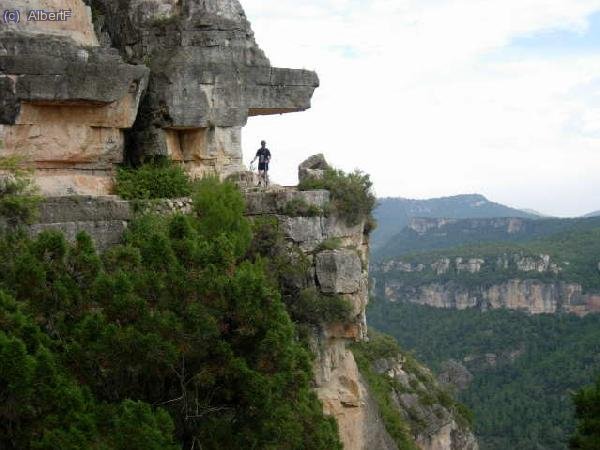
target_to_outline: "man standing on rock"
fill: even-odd
[[[268,177],[269,163],[271,159],[271,154],[270,150],[266,146],[266,141],[262,140],[261,143],[261,148],[259,148],[252,162],[253,164],[258,157],[259,161],[258,169],[259,173],[259,176],[262,180],[264,186],[268,186]]]

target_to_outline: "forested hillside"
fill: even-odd
[[[404,348],[413,350],[416,356],[439,373],[448,371],[447,361],[452,359],[464,366],[465,372],[456,374],[456,363],[446,376],[461,379],[468,387],[458,397],[474,411],[476,432],[483,450],[502,450],[511,449],[528,450],[541,449],[564,450],[575,426],[574,411],[571,393],[585,385],[592,383],[600,373],[600,315],[591,315],[581,318],[571,315],[546,315],[532,316],[519,312],[504,310],[481,312],[477,310],[455,311],[377,300],[370,305],[368,316],[370,325],[394,336]],[[469,373],[474,376],[469,384]]]
[[[485,243],[478,245],[468,245],[420,253],[413,253],[401,256],[401,262],[416,265],[421,264],[425,266],[422,271],[404,272],[392,269],[383,274],[382,265],[374,267],[374,276],[379,279],[383,277],[400,281],[404,284],[416,286],[434,282],[445,283],[451,281],[467,286],[488,286],[517,277],[547,281],[561,281],[580,284],[586,293],[600,291],[600,223],[597,218],[573,222],[571,227],[554,235],[521,243]],[[452,261],[461,258],[466,261],[473,258],[482,260],[481,266],[475,271],[460,271],[451,265],[444,273],[430,269],[431,264],[446,258]],[[518,255],[522,258],[540,259],[540,255],[548,255],[552,263],[556,264],[555,270],[522,270],[514,260],[513,255]]]
[[[383,198],[379,200],[379,204],[374,213],[375,218],[378,222],[378,229],[373,233],[372,240],[373,249],[377,249],[385,245],[390,238],[401,231],[408,223],[411,218],[417,217],[440,218],[486,218],[509,217],[536,218],[536,215],[493,202],[478,194],[472,194],[423,200],[417,200],[401,198]]]
[[[476,245],[491,242],[521,243],[550,236],[564,231],[575,232],[587,231],[596,228],[600,228],[600,217],[592,218],[568,219],[512,219],[508,218],[445,220],[438,223],[425,221],[421,224],[415,223],[413,227],[406,227],[387,242],[385,246],[378,248],[372,256],[377,260],[400,257],[411,253],[443,249],[464,245]],[[423,228],[417,228],[417,224]]]

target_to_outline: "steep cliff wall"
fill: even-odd
[[[312,95],[319,82],[316,74],[310,71],[273,68],[253,38],[253,31],[238,0],[179,1],[169,0],[138,0],[127,2],[116,2],[108,0],[89,0],[96,12],[96,28],[103,41],[110,42],[128,62],[147,65],[151,70],[148,89],[130,138],[129,156],[136,160],[155,155],[167,155],[172,159],[183,162],[192,174],[214,173],[224,176],[242,170],[241,131],[249,116],[301,111],[309,108]]]
[[[246,193],[247,213],[252,220],[262,217],[274,218],[283,234],[290,254],[302,253],[309,263],[303,270],[303,274],[291,281],[301,288],[315,287],[325,298],[337,295],[346,299],[352,306],[349,317],[341,322],[323,324],[311,330],[311,345],[314,355],[314,386],[323,404],[324,412],[336,418],[345,449],[368,450],[393,450],[399,448],[385,426],[377,399],[357,364],[350,345],[368,340],[365,312],[368,299],[367,279],[369,262],[368,253],[368,238],[364,233],[364,222],[351,227],[334,214],[310,216],[297,216],[284,213],[287,204],[300,202],[324,211],[330,202],[330,192],[321,190],[300,192],[292,189]],[[191,199],[164,200],[150,203],[146,206],[114,197],[89,197],[71,196],[45,199],[41,205],[38,223],[31,225],[29,229],[33,235],[48,229],[61,230],[72,241],[80,230],[89,233],[99,249],[103,250],[121,242],[123,232],[140,208],[163,214],[191,211]],[[428,405],[419,395],[432,389],[432,385],[419,387],[415,368],[411,369],[399,354],[393,360],[380,360],[373,365],[376,372],[398,384],[398,390],[391,393],[396,414],[408,423],[428,423],[426,427],[419,426],[409,427],[407,433],[421,450],[445,450],[476,449],[476,442],[468,429],[458,425],[453,412],[441,405]],[[426,369],[420,368],[417,373],[427,373]]]
[[[521,253],[508,254],[503,253],[492,259],[465,257],[450,258],[446,257],[432,260],[417,257],[415,261],[401,260],[389,260],[380,264],[373,272],[376,282],[378,294],[391,301],[406,301],[441,308],[464,309],[468,308],[491,309],[505,308],[523,310],[533,314],[565,312],[583,315],[600,311],[600,295],[585,292],[581,284],[569,281],[562,276],[564,268],[569,263],[558,264],[548,255],[527,256]]]
[[[151,0],[124,2],[92,0],[87,7],[82,0],[6,0],[2,6],[22,13],[23,21],[2,25],[0,37],[0,156],[18,156],[25,163],[36,168],[36,179],[45,195],[105,195],[111,192],[113,169],[125,159],[138,162],[149,156],[161,155],[183,162],[193,176],[211,173],[224,177],[242,169],[241,131],[249,116],[299,111],[309,108],[312,95],[319,82],[315,72],[273,68],[254,40],[252,31],[241,6],[236,0],[187,1]],[[27,21],[24,14],[33,8],[50,11],[71,10],[71,16],[62,21]]]
[[[454,282],[425,284],[417,287],[407,287],[400,281],[389,281],[385,283],[385,298],[391,301],[407,301],[418,304],[441,308],[464,309],[468,308],[493,309],[505,308],[525,311],[534,314],[565,312],[583,315],[590,313],[600,312],[600,295],[583,294],[581,285],[575,283],[553,282],[543,282],[536,280],[511,279],[505,282],[488,286],[479,286],[467,287]]]

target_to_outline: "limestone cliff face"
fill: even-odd
[[[525,311],[532,314],[538,314],[564,312],[584,315],[589,313],[600,312],[600,296],[582,293],[582,286],[575,283],[553,282],[546,282],[528,279],[512,279],[505,282],[489,286],[474,286],[468,287],[455,282],[439,283],[428,283],[418,286],[407,286],[401,281],[387,280],[384,287],[385,297],[391,301],[406,301],[418,304],[441,308],[459,309],[478,308],[483,310],[505,308]]]
[[[223,178],[242,170],[241,130],[250,116],[300,111],[309,108],[312,95],[319,82],[317,75],[310,71],[273,68],[256,43],[242,7],[237,0],[3,0],[2,8],[26,11],[32,9],[71,10],[71,18],[61,22],[24,22],[5,25],[0,29],[0,157],[14,156],[36,169],[35,178],[43,194],[50,197],[42,203],[39,221],[28,228],[32,235],[48,229],[62,230],[70,240],[80,231],[87,231],[101,251],[119,242],[135,212],[132,204],[107,195],[111,192],[114,168],[128,158],[135,162],[158,155],[182,162],[192,175],[215,174]],[[342,296],[352,305],[348,320],[315,327],[311,343],[315,357],[314,385],[325,411],[337,420],[344,447],[351,450],[398,448],[384,426],[376,403],[359,371],[349,343],[368,339],[365,312],[368,299],[369,246],[364,222],[351,226],[334,214],[305,217],[282,214],[282,209],[295,199],[324,210],[329,203],[328,191],[299,192],[289,188],[247,194],[248,216],[275,216],[291,252],[300,252],[310,263],[302,277],[291,282],[317,289],[323,297]],[[415,437],[422,449],[454,449],[451,428],[437,429]],[[160,213],[189,210],[189,198],[152,205]],[[306,170],[315,175],[320,169],[318,157]]]
[[[561,280],[561,275],[569,262],[557,263],[548,254],[526,255],[522,253],[504,253],[491,258],[456,257],[452,258],[444,257],[433,260],[411,261],[399,259],[391,259],[378,264],[372,273],[377,281],[378,294],[391,301],[404,301],[441,308],[464,309],[470,308],[489,309],[506,308],[520,310],[535,314],[564,312],[582,315],[590,313],[600,312],[600,294],[584,293],[581,284]],[[486,277],[493,277],[490,283]]]
[[[26,13],[30,9],[71,10],[71,17],[61,22],[23,21],[1,26],[0,36],[0,156],[17,156],[36,169],[36,178],[44,195],[104,195],[110,193],[114,167],[126,157],[137,162],[148,156],[163,155],[184,163],[193,175],[211,173],[224,177],[242,169],[241,130],[249,116],[306,110],[319,80],[314,72],[273,68],[254,40],[252,31],[239,2],[235,0],[137,0],[126,2],[105,0],[4,0],[1,7]]]
[[[397,450],[397,445],[385,428],[379,409],[368,384],[359,370],[350,343],[368,341],[366,321],[366,308],[368,300],[369,243],[364,221],[352,227],[334,213],[312,217],[292,217],[280,213],[289,202],[299,201],[323,210],[329,202],[330,193],[326,191],[298,192],[294,190],[246,193],[248,213],[252,216],[270,215],[276,218],[291,250],[302,252],[312,263],[301,280],[294,280],[302,288],[315,287],[324,295],[339,295],[347,299],[353,307],[350,318],[340,323],[327,323],[313,330],[312,349],[315,356],[315,389],[323,404],[324,412],[337,420],[341,439],[346,450]],[[418,396],[406,396],[399,391],[394,393],[393,401],[399,415],[410,423],[409,414],[418,414],[419,423],[427,423],[427,427],[411,430],[417,447],[424,450],[476,450],[478,446],[475,437],[467,427],[458,424],[454,414],[441,405],[429,406]],[[377,370],[396,380],[407,391],[413,392],[412,386],[420,381],[404,367],[402,358],[395,358],[391,367],[386,360],[377,364]],[[306,175],[306,165],[315,166],[316,158],[311,158],[300,167],[301,178]],[[324,249],[324,244],[333,240],[338,244],[335,250]],[[318,169],[311,169],[310,176],[319,176]],[[430,389],[423,386],[423,391]]]
[[[247,194],[248,210],[251,215],[271,215],[276,217],[289,245],[307,256],[312,263],[301,287],[315,286],[324,295],[338,294],[349,300],[352,306],[351,318],[345,322],[327,324],[313,331],[312,348],[315,355],[315,387],[326,414],[334,416],[338,423],[344,448],[351,450],[395,448],[379,418],[373,401],[369,399],[368,390],[362,380],[352,353],[347,346],[350,342],[365,340],[367,334],[365,311],[368,300],[368,241],[364,233],[364,222],[350,227],[340,218],[334,215],[310,217],[292,217],[284,215],[280,212],[288,201],[300,199],[308,204],[323,208],[329,203],[329,193],[325,191],[301,192],[279,192]],[[335,238],[340,244],[336,250],[323,250],[322,243]]]
[[[30,9],[62,10],[71,9],[72,17],[64,22],[28,21],[23,17],[21,23],[5,25],[0,29],[0,156],[15,156],[36,169],[36,179],[44,194],[57,195],[77,193],[99,194],[108,192],[113,167],[122,161],[125,136],[123,131],[133,125],[142,94],[147,84],[149,71],[145,66],[125,64],[115,50],[99,47],[93,27],[90,9],[80,0],[47,0],[43,2],[30,0],[4,0],[1,7],[24,12]]]
[[[477,450],[479,446],[477,440],[467,424],[447,407],[431,399],[440,391],[440,387],[428,369],[413,362],[409,364],[406,357],[400,354],[395,357],[385,358],[375,361],[374,367],[375,371],[395,381],[397,387],[392,394],[392,400],[398,410],[409,424],[418,448],[425,450]],[[425,396],[430,400],[424,400]]]
[[[254,40],[253,31],[238,0],[135,0],[127,2],[117,2],[110,0],[89,0],[97,13],[97,30],[104,40],[114,45],[128,62],[147,65],[151,70],[149,85],[129,142],[131,155],[135,160],[154,155],[167,155],[172,159],[184,162],[193,175],[210,173],[226,176],[242,169],[241,131],[249,116],[300,111],[309,108],[312,95],[319,82],[315,73],[310,71],[273,68]]]

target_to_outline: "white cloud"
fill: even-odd
[[[289,0],[242,0],[259,42],[275,66],[316,69],[323,85],[317,90],[311,111],[297,114],[251,119],[243,137],[247,160],[261,138],[267,139],[274,154],[273,177],[287,184],[295,183],[296,166],[305,156],[322,151],[336,165],[348,170],[358,167],[372,174],[378,194],[420,198],[468,192],[482,192],[497,201],[563,215],[583,213],[600,207],[600,156],[600,54],[575,54],[527,53],[528,57],[517,57],[503,51],[515,37],[556,29],[585,33],[589,15],[600,9],[600,0],[310,0],[301,2]]]

